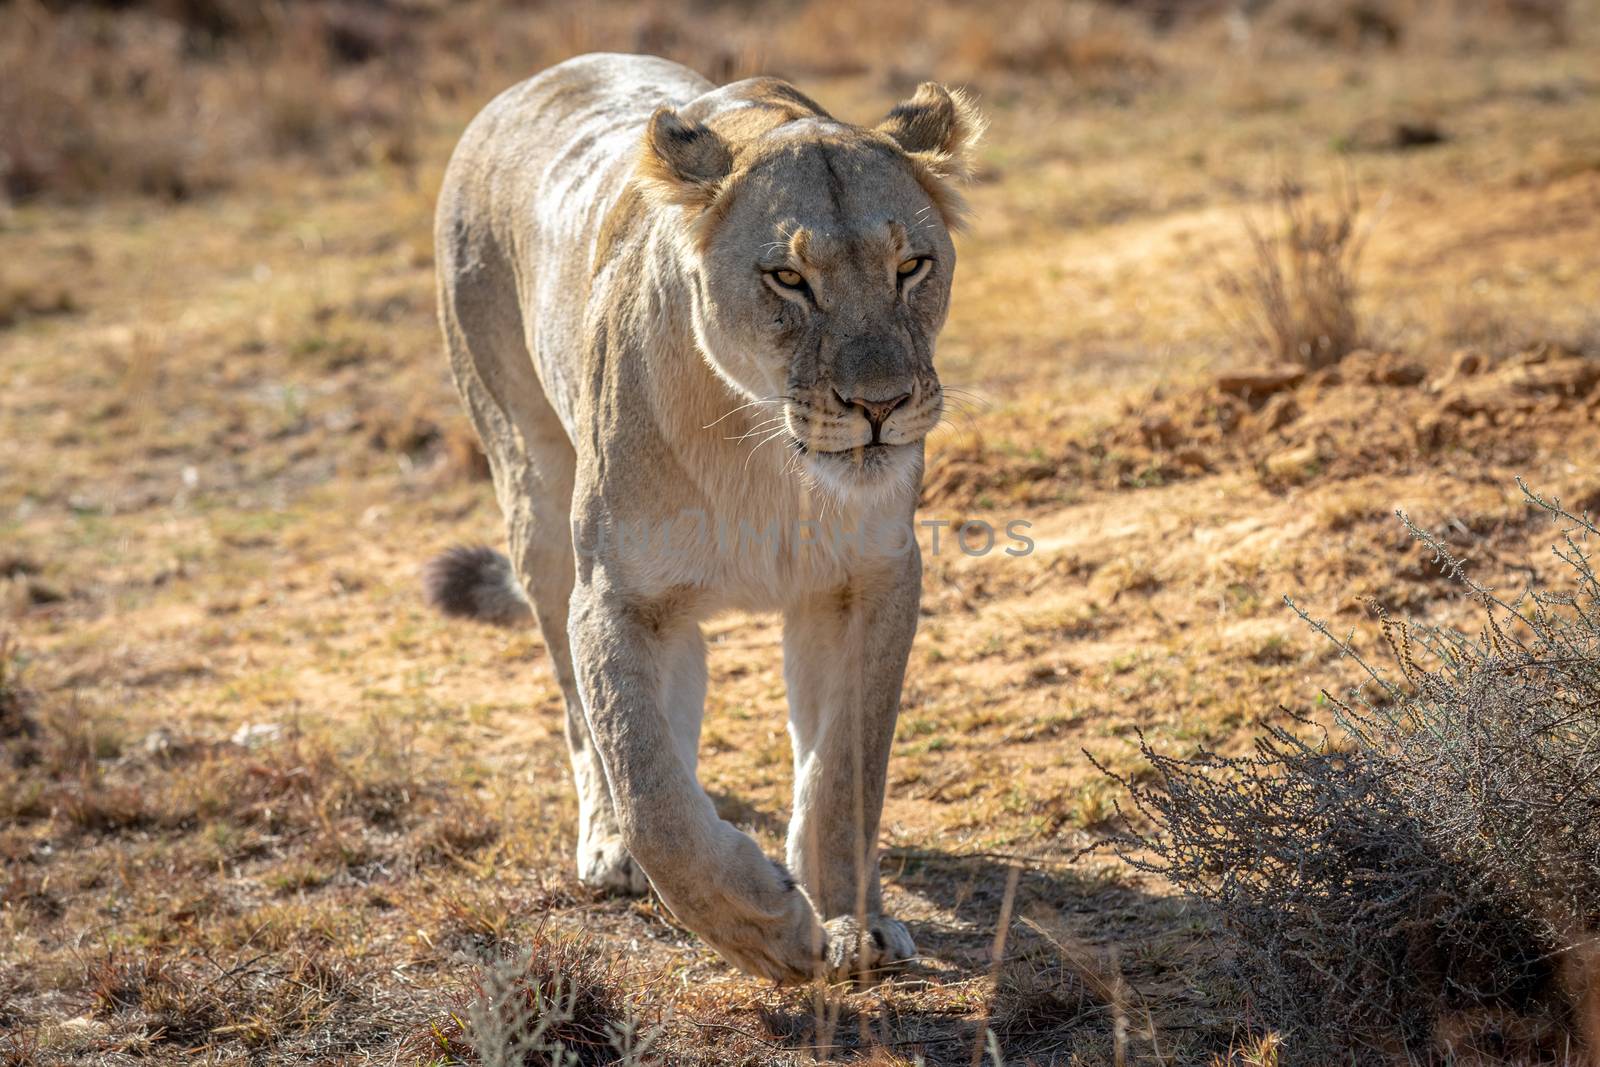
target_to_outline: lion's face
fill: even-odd
[[[821,139],[798,132],[744,174],[702,260],[704,295],[695,308],[703,348],[723,376],[751,400],[773,401],[757,408],[781,420],[787,444],[822,485],[849,491],[908,481],[916,475],[921,441],[939,422],[944,397],[933,361],[934,341],[946,315],[956,256],[947,229],[901,152],[880,142]]]
[[[816,115],[781,124],[738,152],[738,162],[697,221],[693,321],[700,347],[719,375],[754,405],[756,437],[789,447],[814,481],[839,494],[874,494],[912,485],[920,472],[921,442],[940,420],[944,396],[933,361],[934,342],[947,314],[956,258],[948,226],[955,198],[936,183],[940,180],[887,129],[862,130]],[[954,108],[952,98],[940,89],[930,105]]]

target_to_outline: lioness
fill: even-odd
[[[455,549],[428,569],[429,598],[444,611],[514,624],[536,615],[567,705],[566,731],[579,796],[578,875],[588,885],[637,894],[652,885],[675,915],[742,969],[780,981],[869,971],[913,956],[905,926],[883,914],[875,844],[902,681],[918,616],[921,564],[914,537],[885,552],[880,541],[826,534],[890,520],[910,529],[923,463],[923,440],[939,420],[943,401],[932,350],[949,305],[961,181],[982,123],[962,96],[928,82],[872,129],[840,123],[788,83],[763,77],[720,87],[662,58],[598,54],[569,60],[501,94],[472,122],[451,159],[437,206],[436,233],[440,314],[455,381],[486,451],[510,537],[510,560],[486,549]],[[715,812],[695,775],[707,676],[701,619],[728,608],[781,611],[795,780],[786,869]]]

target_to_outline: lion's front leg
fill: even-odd
[[[697,694],[695,672],[682,670],[684,641],[672,636],[684,628],[621,592],[597,564],[580,576],[571,601],[569,631],[578,683],[587,720],[608,781],[623,844],[676,917],[743,970],[779,981],[807,980],[818,972],[828,940],[809,901],[780,865],[766,857],[755,841],[719,817],[693,774],[691,725],[698,729],[698,706],[692,723],[662,707],[663,694]]]
[[[830,961],[837,970],[861,973],[914,956],[914,943],[901,923],[883,915],[877,856],[877,836],[887,770],[906,664],[916,626],[920,591],[920,558],[914,551],[904,558],[886,561],[881,572],[859,577],[846,589],[810,598],[785,613],[784,657],[795,765],[794,810],[788,837],[787,859],[825,921],[829,934]]]

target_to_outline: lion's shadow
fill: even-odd
[[[1217,966],[1211,920],[1180,900],[1149,892],[1107,873],[1105,865],[921,849],[886,849],[882,859],[887,905],[908,924],[920,954],[906,969],[862,990],[819,998],[815,992],[786,994],[758,1011],[769,1041],[786,1049],[845,1060],[883,1045],[909,1062],[918,1057],[929,1067],[970,1064],[992,1030],[1005,1063],[1111,1062],[1120,1055],[1126,1062],[1159,1061],[1181,1048],[1184,1059],[1213,1053],[1218,1021],[1202,1019],[1205,1007],[1193,994],[1199,972]],[[993,956],[1002,914],[1010,915],[999,963]]]

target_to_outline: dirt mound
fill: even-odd
[[[1402,474],[1422,463],[1471,459],[1480,464],[1513,467],[1526,462],[1553,438],[1568,440],[1575,434],[1600,435],[1600,360],[1543,344],[1497,362],[1475,351],[1456,352],[1441,373],[1432,373],[1426,364],[1395,355],[1357,351],[1335,366],[1309,374],[1295,367],[1224,373],[1202,389],[1164,399],[1158,397],[1116,430],[1124,440],[1132,436],[1157,455],[1172,456],[1181,466],[1218,469],[1250,464],[1268,484],[1292,485],[1318,478],[1338,479],[1378,473]]]
[[[1249,467],[1272,489],[1376,474],[1401,475],[1429,465],[1471,463],[1491,479],[1506,480],[1546,451],[1572,448],[1575,440],[1593,439],[1600,454],[1600,358],[1543,344],[1500,359],[1467,349],[1433,365],[1391,353],[1353,352],[1339,364],[1315,371],[1289,365],[1230,370],[1181,393],[1156,389],[1108,427],[1074,431],[1024,454],[973,436],[935,454],[924,493],[924,504],[982,508],[1007,503],[1039,503],[1058,498],[1072,487],[1139,488]]]

